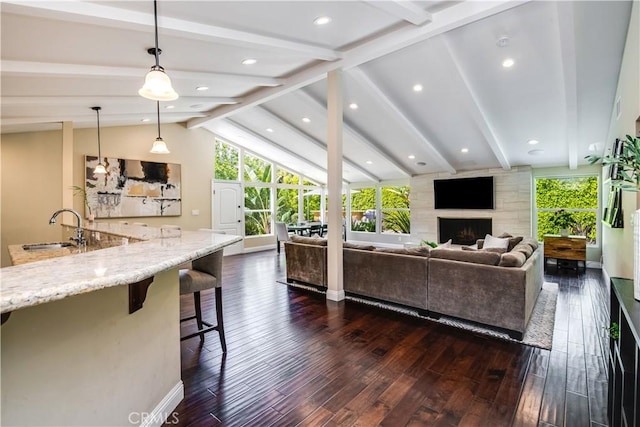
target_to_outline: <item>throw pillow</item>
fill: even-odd
[[[478,249],[482,249],[484,244],[484,239],[479,239],[476,241],[476,245]]]
[[[509,245],[509,238],[501,238],[495,237],[489,234],[486,234],[484,241],[483,248],[502,248],[507,249]]]
[[[439,244],[437,247],[438,248],[451,248],[452,243],[452,239],[449,239],[447,242]]]
[[[531,246],[534,251],[538,248],[539,245],[537,240],[531,237],[526,237],[528,238],[523,239],[522,243],[529,244],[527,245]]]
[[[530,245],[522,243],[516,245],[511,252],[519,252],[523,253],[526,257],[527,259],[532,255],[533,251],[533,250]]]

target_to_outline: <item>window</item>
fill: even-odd
[[[271,183],[271,174],[272,168],[270,163],[258,157],[245,153],[244,158],[244,178],[245,182],[254,182]]]
[[[376,233],[376,213],[377,209],[376,204],[376,189],[374,186],[369,188],[363,188],[356,190],[351,190],[351,230],[354,231]]]
[[[304,220],[311,221],[321,221],[321,190],[319,189],[311,190],[305,189],[304,194],[303,202],[303,206]]]
[[[215,153],[215,179],[237,181],[239,180],[239,150],[236,148],[219,140],[216,140]]]
[[[597,229],[596,225],[598,205],[598,176],[577,176],[571,177],[536,178],[535,183],[536,210],[537,216],[537,240],[543,240],[544,234],[558,234],[561,228],[553,222],[557,212],[561,210],[570,214],[573,224],[568,227],[570,234],[586,236],[590,244],[596,243],[596,235]]]
[[[276,188],[276,222],[294,223],[298,223],[298,189],[280,188]]]
[[[271,209],[271,188],[259,186],[246,186],[244,191],[245,197],[245,235],[248,236],[271,234],[271,220],[272,216]]]
[[[276,183],[281,184],[290,184],[297,185],[299,182],[299,176],[282,168],[278,168],[276,175]]]
[[[408,186],[390,186],[388,187],[382,187],[381,191],[382,211],[382,233],[395,233],[410,234],[410,206],[409,195],[410,191]]]

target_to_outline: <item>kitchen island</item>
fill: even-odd
[[[109,223],[95,223],[83,227],[90,242],[88,249],[69,254],[0,269],[1,281],[0,310],[4,322],[1,328],[2,374],[2,409],[0,423],[6,425],[162,425],[184,395],[180,374],[180,347],[178,267],[186,262],[214,252],[242,239],[238,236],[216,234],[205,231],[185,231]],[[14,262],[20,263],[21,252],[15,247],[10,250]]]

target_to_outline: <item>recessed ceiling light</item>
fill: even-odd
[[[307,117],[303,117],[302,120],[302,121],[306,123],[310,123],[311,120]]]
[[[508,58],[502,62],[502,66],[505,68],[509,68],[513,66],[515,63],[514,59]]]
[[[410,159],[415,159],[415,155],[412,154],[407,157]]]
[[[421,166],[426,166],[426,163],[422,161],[418,161],[417,163],[416,161],[416,165]]]
[[[370,165],[374,163],[370,160],[367,160],[365,163]]]
[[[199,91],[205,91],[209,89],[209,87],[205,86],[200,86],[196,87],[196,90]]]
[[[358,104],[356,103],[351,103],[350,105],[349,103],[349,108],[353,109],[355,109],[353,110],[358,109]]]
[[[416,92],[421,92],[423,90],[423,86],[420,84],[416,84],[413,86],[413,90]]]
[[[148,118],[144,118],[140,120],[143,122],[148,122],[151,120]]]
[[[539,143],[539,141],[534,139],[531,139],[526,142],[531,145],[535,145]]]
[[[175,107],[175,105],[169,105],[165,106],[165,109],[174,109]]]
[[[253,58],[247,58],[242,61],[243,66],[244,65],[253,65],[257,63],[257,60]]]
[[[528,151],[528,154],[531,155],[538,155],[543,154],[544,150],[542,149],[535,149]]]
[[[271,128],[267,128],[266,131],[271,133],[275,131]]]
[[[321,26],[330,23],[332,19],[330,17],[326,16],[321,16],[319,17],[318,17],[313,21],[315,25]]]
[[[462,148],[460,151],[463,153],[468,153],[469,151],[469,149],[467,148]]]
[[[502,48],[508,46],[509,42],[509,37],[505,35],[503,35],[497,40],[496,44],[497,46]]]

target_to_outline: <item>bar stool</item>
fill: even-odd
[[[204,334],[214,330],[218,330],[222,348],[224,354],[227,350],[223,324],[222,305],[222,295],[221,291],[222,283],[222,269],[223,249],[218,251],[192,261],[192,267],[189,269],[183,269],[179,271],[180,285],[180,294],[183,295],[193,293],[194,299],[194,303],[195,315],[180,319],[183,322],[195,319],[197,324],[198,330],[181,338],[182,341],[199,335],[202,342],[204,339]],[[215,288],[215,299],[217,324],[213,325],[203,320],[202,316],[200,292],[211,288]]]

